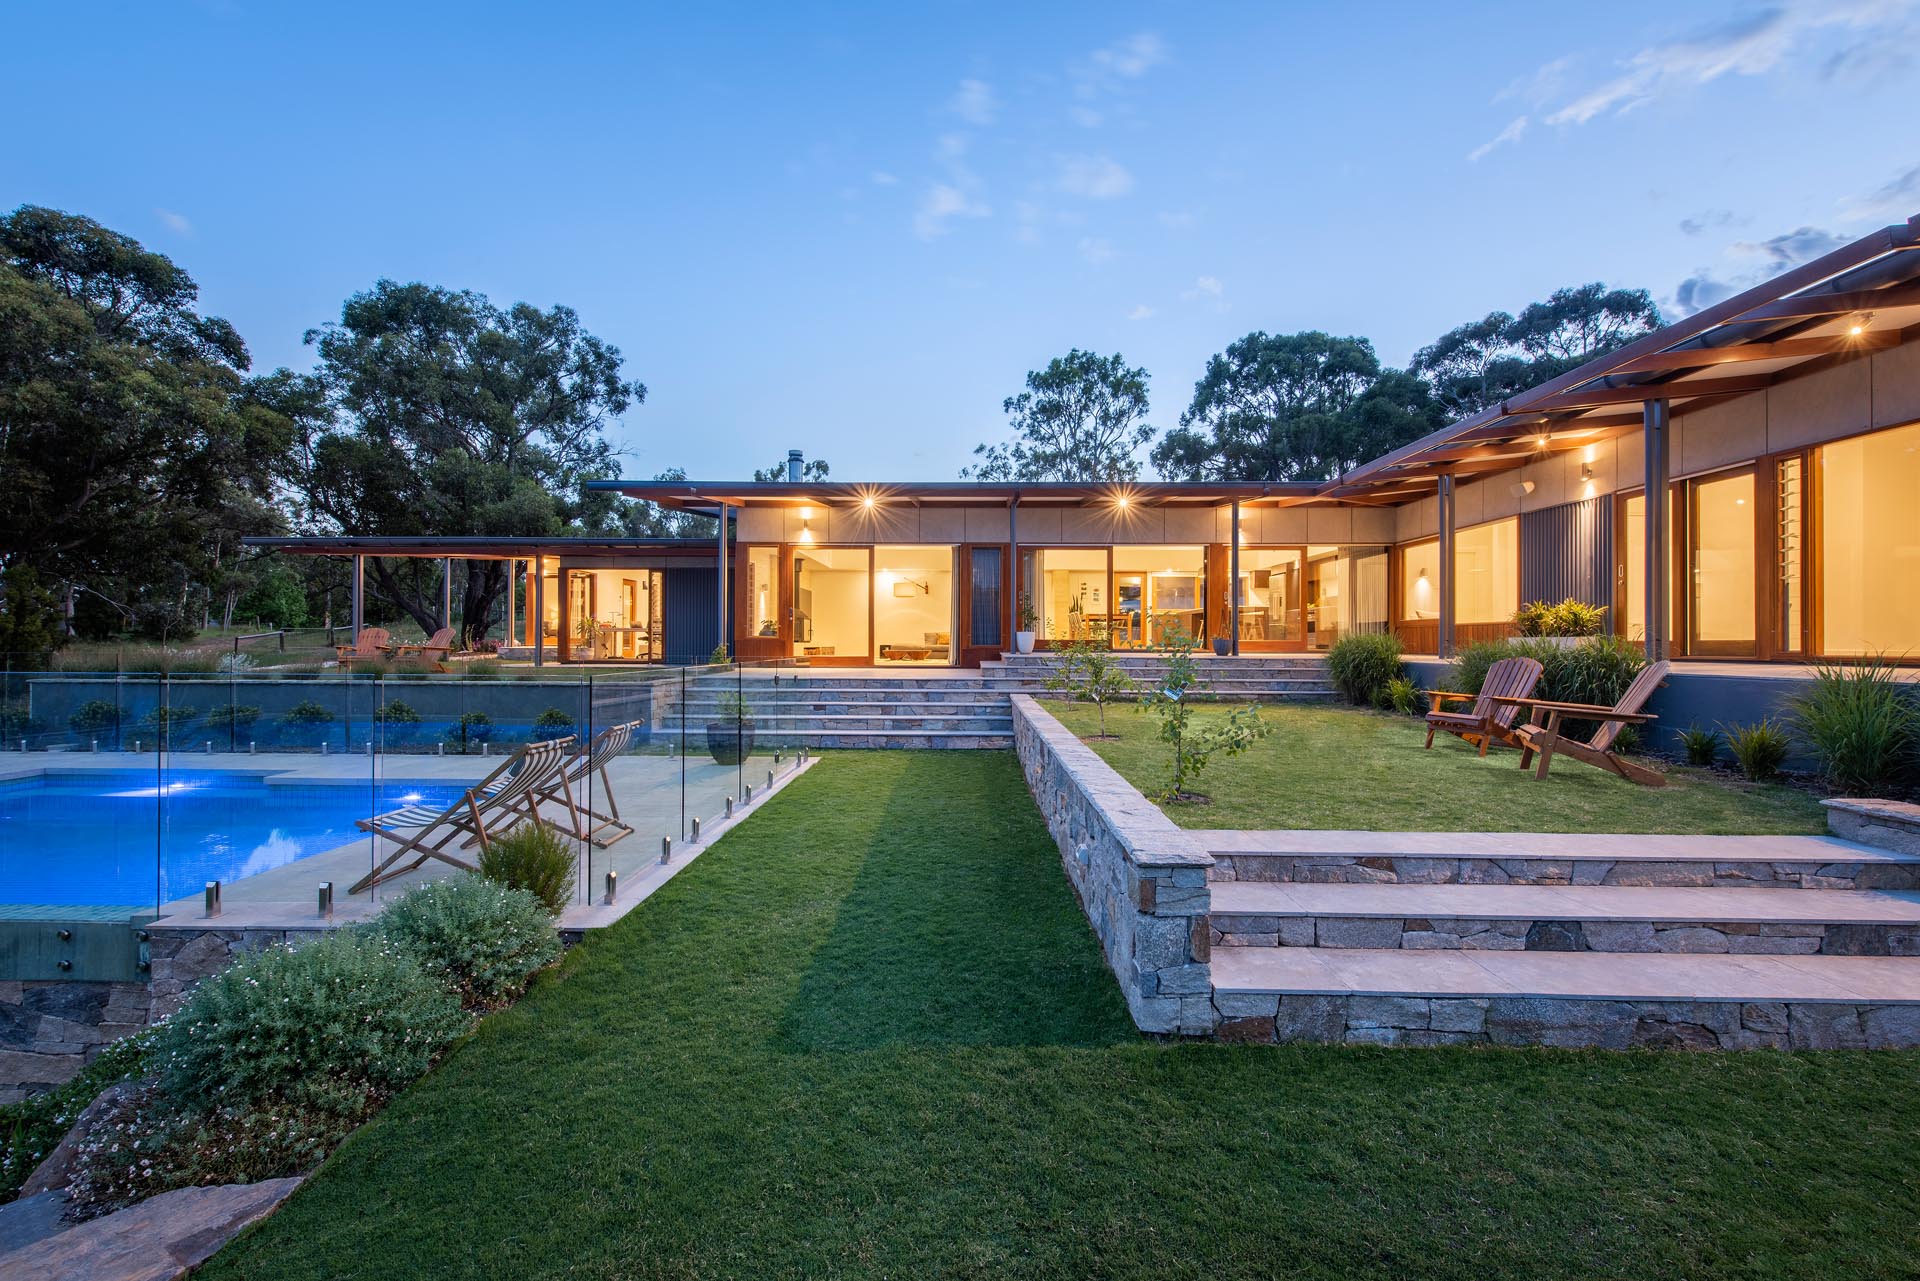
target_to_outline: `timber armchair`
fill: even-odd
[[[1640,710],[1665,680],[1671,665],[1662,659],[1643,668],[1616,704],[1610,707],[1558,702],[1532,702],[1534,720],[1515,731],[1522,747],[1521,769],[1528,768],[1538,754],[1536,780],[1545,780],[1553,757],[1559,753],[1644,786],[1665,787],[1665,775],[1618,755],[1612,748],[1624,726],[1644,724],[1658,718]],[[1599,721],[1599,728],[1585,741],[1564,737],[1561,727],[1563,721]],[[1496,700],[1517,707],[1528,702],[1523,699]],[[1536,720],[1544,713],[1544,725]]]
[[[1511,656],[1497,661],[1488,668],[1480,693],[1473,695],[1441,690],[1430,690],[1431,710],[1425,717],[1427,727],[1426,748],[1431,749],[1436,731],[1447,731],[1478,747],[1478,754],[1484,757],[1493,740],[1520,747],[1513,728],[1522,704],[1540,679],[1544,668],[1536,659]],[[1444,710],[1446,700],[1472,702],[1468,710]]]

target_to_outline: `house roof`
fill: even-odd
[[[1364,502],[1402,503],[1431,492],[1444,472],[1464,478],[1517,468],[1549,455],[1640,429],[1645,401],[1665,398],[1673,411],[1712,398],[1747,394],[1815,367],[1900,345],[1920,336],[1920,214],[1904,223],[1889,226],[1654,333],[1344,474],[1321,489],[1322,496]]]
[[[338,556],[359,554],[393,558],[493,560],[521,560],[536,557],[564,557],[570,559],[632,559],[635,555],[713,559],[716,543],[710,538],[526,537],[322,536],[243,538],[244,546],[293,554]]]
[[[812,505],[852,507],[869,504],[926,506],[1005,503],[1016,499],[1022,507],[1138,502],[1150,506],[1215,506],[1236,500],[1251,505],[1290,505],[1317,501],[1321,487],[1318,483],[1137,481],[984,483],[969,481],[931,482],[818,482],[656,481],[605,480],[589,482],[588,488],[618,492],[680,510],[713,514],[720,506],[801,507]]]

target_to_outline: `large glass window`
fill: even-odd
[[[969,568],[969,615],[968,644],[975,647],[993,647],[1007,644],[1007,639],[1002,621],[1004,580],[1002,548],[991,546],[977,546],[970,549]]]
[[[1506,519],[1457,530],[1455,544],[1455,623],[1462,624],[1507,623],[1518,608],[1518,521]]]
[[[1439,582],[1439,543],[1435,540],[1408,546],[1403,550],[1401,572],[1401,612],[1404,621],[1438,620],[1440,613]]]
[[[1178,633],[1197,641],[1205,641],[1205,548],[1201,546],[1128,546],[1113,547],[1113,603],[1111,640],[1116,646],[1139,648],[1159,645]]]
[[[745,596],[750,636],[775,639],[780,633],[780,604],[779,573],[780,553],[778,547],[748,547],[744,560],[744,581],[741,588]]]
[[[1749,654],[1755,651],[1756,629],[1756,480],[1751,470],[1693,482],[1689,524],[1690,580],[1689,615],[1690,650],[1698,653]]]
[[[615,661],[658,661],[663,657],[662,636],[663,625],[662,574],[659,570],[615,568],[590,570],[568,569],[569,658],[576,660]]]
[[[1920,658],[1920,422],[1823,446],[1818,452],[1818,552],[1821,574],[1818,611],[1823,652],[1833,655],[1885,654]]]
[[[796,548],[793,553],[794,655],[814,658],[863,659],[869,655],[869,628],[871,581],[869,548]]]
[[[1305,599],[1305,552],[1300,548],[1281,549],[1243,548],[1240,553],[1239,629],[1242,642],[1298,643],[1304,640],[1306,628]]]
[[[1351,632],[1379,632],[1387,630],[1387,556],[1384,548],[1313,546],[1306,548],[1305,607],[1306,644],[1313,649],[1327,649],[1342,635]]]
[[[1775,525],[1775,580],[1778,586],[1774,621],[1776,650],[1783,653],[1803,652],[1804,600],[1804,551],[1803,528],[1804,496],[1804,469],[1802,457],[1796,455],[1778,460],[1775,470],[1776,498]]]
[[[1103,548],[1029,548],[1022,551],[1022,590],[1032,595],[1038,638],[1055,644],[1106,637],[1111,609],[1107,550]]]
[[[952,642],[954,604],[952,547],[948,546],[882,546],[875,548],[875,638],[878,661],[891,665],[902,664],[948,665],[954,661]]]

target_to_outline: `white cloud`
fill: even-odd
[[[1069,108],[1069,117],[1077,124],[1085,128],[1096,128],[1104,122],[1104,115],[1095,109],[1082,105],[1074,105]]]
[[[1545,117],[1553,125],[1581,125],[1607,114],[1622,114],[1676,90],[1705,85],[1729,75],[1760,76],[1781,68],[1797,55],[1807,55],[1817,30],[1833,28],[1880,33],[1881,39],[1911,41],[1916,33],[1906,24],[1915,7],[1915,0],[1792,0],[1778,6],[1743,13],[1683,38],[1645,47],[1623,62],[1621,73],[1572,99]],[[1828,74],[1846,74],[1846,50],[1829,60]]]
[[[998,104],[991,86],[980,79],[961,79],[957,90],[948,102],[948,110],[967,123],[983,127],[992,124],[997,114]]]
[[[1805,226],[1762,241],[1737,241],[1728,247],[1725,257],[1731,260],[1719,268],[1702,267],[1678,283],[1664,307],[1672,316],[1683,317],[1703,310],[1794,267],[1820,257],[1848,243],[1847,238],[1817,227]]]
[[[1141,321],[1151,318],[1155,313],[1152,307],[1144,303],[1135,305],[1125,316],[1130,321]]]
[[[889,187],[897,185],[900,181],[897,176],[887,171],[875,170],[870,175],[870,182],[876,186]]]
[[[1494,102],[1519,100],[1535,108],[1541,107],[1561,93],[1573,63],[1572,57],[1561,57],[1545,63],[1530,74],[1517,78],[1495,95]]]
[[[991,216],[991,208],[958,187],[944,183],[936,183],[929,188],[915,213],[913,224],[915,235],[924,240],[932,240],[947,233],[951,229],[950,224],[955,218],[981,219]]]
[[[1920,164],[1916,164],[1891,179],[1873,192],[1853,199],[1846,204],[1842,216],[1850,220],[1880,219],[1890,217],[1904,220],[1920,208]]]
[[[1102,156],[1069,156],[1062,159],[1056,186],[1062,192],[1091,199],[1111,199],[1125,195],[1133,189],[1134,178],[1126,168],[1109,158]]]
[[[180,235],[193,235],[193,228],[189,219],[182,214],[163,208],[155,208],[154,213],[168,230]]]
[[[1181,297],[1186,300],[1195,300],[1208,297],[1219,298],[1223,293],[1223,284],[1219,279],[1209,275],[1199,276],[1193,287],[1183,292]]]
[[[1116,256],[1116,250],[1109,240],[1096,237],[1082,237],[1078,243],[1078,250],[1082,258],[1089,263],[1097,265],[1107,262]]]
[[[1136,78],[1166,59],[1165,42],[1154,32],[1141,32],[1108,47],[1095,51],[1090,57],[1090,62],[1103,70],[1125,78]]]
[[[1523,137],[1529,122],[1529,117],[1523,114],[1513,120],[1493,138],[1470,151],[1467,156],[1468,162],[1477,162],[1497,148],[1505,144],[1516,143]]]

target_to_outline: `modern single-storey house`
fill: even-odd
[[[1464,642],[1506,634],[1522,601],[1576,597],[1608,608],[1611,629],[1675,660],[1797,661],[1877,654],[1920,660],[1920,217],[1884,229],[1325,483],[817,483],[783,482],[602,481],[596,487],[719,518],[716,540],[258,540],[258,545],[334,555],[482,556],[512,561],[525,584],[510,634],[537,661],[684,662],[704,658],[721,639],[740,658],[791,658],[822,666],[974,666],[1013,647],[1026,605],[1041,648],[1076,638],[1147,648],[1176,627],[1240,653],[1319,651],[1348,631],[1395,630],[1413,653],[1446,656]]]

